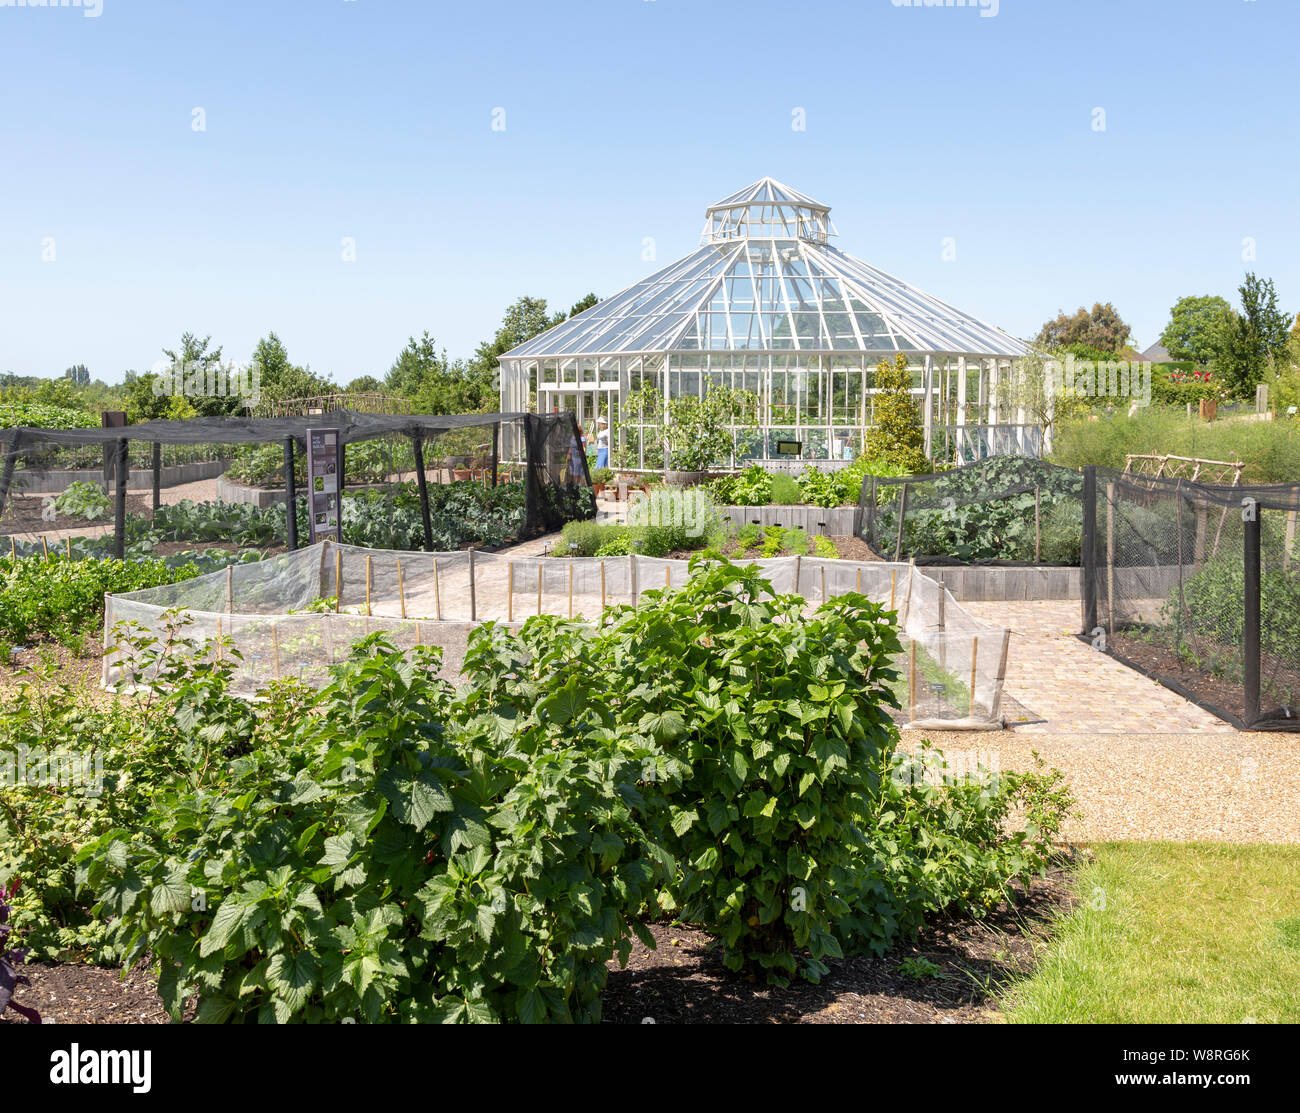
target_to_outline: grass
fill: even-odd
[[[1077,874],[1078,907],[1062,919],[1036,972],[1007,992],[1003,1003],[1008,1021],[1034,1023],[1300,1023],[1300,846],[1119,843],[1096,846],[1094,856]]]
[[[1207,423],[1196,419],[1188,420],[1184,411],[1154,406],[1139,411],[1132,419],[1122,412],[1098,421],[1063,421],[1054,434],[1052,462],[1076,468],[1090,464],[1123,470],[1126,454],[1171,454],[1224,461],[1245,460],[1244,483],[1284,483],[1300,481],[1300,424],[1283,419],[1272,422],[1245,422],[1222,419]]]

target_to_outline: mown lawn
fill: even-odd
[[[1094,857],[1080,867],[1076,892],[1081,904],[1063,918],[1034,974],[1008,991],[1003,1003],[1008,1021],[1035,1023],[1300,1023],[1300,847],[1263,845],[1115,843],[1093,846]]]

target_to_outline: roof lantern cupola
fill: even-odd
[[[766,176],[752,185],[710,206],[706,212],[706,223],[701,240],[702,245],[731,243],[743,239],[801,240],[824,245],[830,236],[838,234],[830,220],[828,207]]]

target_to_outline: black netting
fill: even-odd
[[[1300,549],[1297,544],[1297,522],[1300,518],[1300,488],[1207,486],[1180,480],[1137,477],[1095,469],[1096,517],[1085,507],[1092,544],[1085,543],[1083,635],[1098,647],[1156,678],[1240,727],[1300,730]]]
[[[445,551],[474,546],[491,549],[559,528],[565,521],[595,516],[585,455],[570,448],[577,443],[575,420],[567,414],[382,415],[337,411],[301,418],[201,418],[110,428],[0,430],[0,535],[7,535],[5,547],[24,553],[49,547],[82,555],[120,555],[140,547],[229,540],[263,548],[309,543],[306,441],[308,429],[338,429],[342,446],[344,541],[367,546]],[[291,524],[286,509],[291,444],[295,513]],[[127,477],[119,494],[118,472]]]
[[[869,476],[863,486],[858,509],[858,535],[887,560],[914,560],[919,564],[998,564],[1079,565],[1082,513],[1082,473],[1023,456],[997,456],[939,474],[890,478]]]

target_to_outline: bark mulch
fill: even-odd
[[[993,1023],[1001,1017],[995,998],[1001,988],[1030,970],[1057,916],[1074,905],[1065,874],[1056,872],[1034,883],[1013,908],[1004,904],[984,920],[934,924],[912,943],[899,946],[881,959],[856,956],[830,963],[831,971],[818,986],[798,981],[785,988],[768,987],[757,976],[734,973],[723,967],[720,948],[708,933],[669,922],[648,925],[658,945],[653,952],[636,940],[626,970],[613,961],[603,1000],[603,1016],[606,1023]],[[940,968],[938,975],[915,977],[900,968],[906,959],[926,959]]]
[[[625,970],[614,959],[602,1002],[606,1023],[995,1023],[1000,1017],[995,997],[999,989],[1031,969],[1056,917],[1074,905],[1065,872],[1059,870],[1036,882],[1011,906],[1003,905],[984,920],[941,923],[928,928],[915,942],[899,946],[883,958],[852,957],[831,964],[831,973],[818,985],[796,982],[785,988],[768,987],[755,976],[726,971],[713,936],[704,931],[672,923],[649,924],[658,946],[652,952],[637,940]],[[80,965],[39,963],[20,967],[32,984],[19,988],[15,1000],[39,1011],[45,1023],[167,1024],[152,976],[138,967],[123,980],[118,970]],[[938,975],[916,977],[901,971],[906,959],[926,959],[940,968]],[[0,1023],[27,1023],[13,1013],[4,1013]]]

